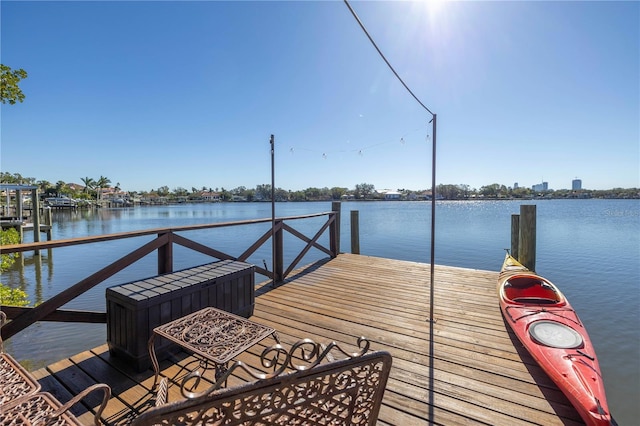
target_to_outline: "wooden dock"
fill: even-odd
[[[521,346],[503,321],[496,294],[497,272],[440,266],[435,267],[434,311],[435,323],[429,321],[429,301],[430,265],[426,264],[347,254],[341,254],[335,258],[301,268],[287,278],[286,283],[274,289],[264,283],[258,287],[255,312],[251,319],[275,327],[286,346],[305,336],[320,342],[335,340],[343,346],[355,345],[356,337],[367,336],[372,342],[372,349],[386,349],[393,355],[393,365],[379,417],[379,425],[464,425],[475,424],[498,425],[582,425],[582,421],[563,395]],[[106,344],[34,372],[45,390],[50,392],[63,402],[95,382],[108,383],[114,392],[102,418],[105,424],[114,425],[126,424],[128,418],[149,407],[151,400],[152,370],[137,373],[109,354]],[[173,358],[162,363],[163,374],[175,382],[198,363],[186,353],[177,353]],[[91,410],[99,404],[97,397],[75,408],[75,412],[86,425],[92,422]],[[264,347],[273,343],[269,338],[238,357],[257,367],[257,358]],[[178,386],[171,385],[169,400],[178,398]],[[229,385],[242,381],[243,377],[233,377]]]

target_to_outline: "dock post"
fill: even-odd
[[[161,238],[166,235],[168,238],[168,242],[157,249],[157,271],[158,275],[160,275],[173,272],[173,235],[171,231],[166,232],[161,232],[157,234],[157,238]]]
[[[283,225],[284,221],[281,219],[276,219],[275,224],[276,233],[275,231],[274,251],[275,250],[274,257],[275,260],[274,265],[273,278],[275,284],[280,284],[283,282],[284,272],[284,240]]]
[[[353,209],[350,213],[351,245],[351,254],[360,254],[359,231],[359,211]]]
[[[331,250],[336,257],[340,251],[340,235],[341,205],[341,201],[332,201],[332,211],[336,213],[334,224],[330,226],[331,231],[330,234],[331,246]]]
[[[532,271],[535,271],[536,251],[536,205],[520,205],[520,225],[518,250],[519,254],[518,258],[519,262]]]
[[[511,217],[511,246],[510,248],[511,254],[516,260],[519,256],[519,251],[518,247],[519,243],[520,221],[520,216],[517,214],[513,214]]]
[[[37,189],[31,189],[32,209],[33,233],[33,242],[40,242],[40,213],[39,209]],[[34,250],[34,255],[40,255],[39,250]]]
[[[23,205],[22,192],[19,188],[15,191],[16,193],[16,216],[21,223],[23,221],[25,217],[23,211]]]
[[[51,208],[47,206],[47,207],[43,209],[44,218],[45,226],[46,224],[46,229],[47,241],[51,241],[52,239],[52,228],[53,224],[52,217],[52,210]]]

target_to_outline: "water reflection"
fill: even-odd
[[[46,269],[46,279],[49,284],[53,279],[53,258],[52,249],[47,249],[46,254],[42,251],[38,254],[21,253],[18,260],[12,266],[7,273],[3,274],[3,283],[13,289],[19,289],[27,293],[32,306],[36,306],[44,301],[43,294],[43,269]],[[30,295],[30,288],[33,283],[33,290]],[[29,278],[33,272],[33,281]],[[30,299],[33,295],[34,299]]]

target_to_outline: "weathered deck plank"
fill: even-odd
[[[429,265],[425,264],[355,255],[342,254],[335,259],[303,268],[288,279],[286,284],[273,289],[268,285],[261,286],[252,320],[274,327],[285,345],[304,337],[310,337],[318,341],[336,341],[348,347],[354,345],[357,337],[363,335],[372,340],[372,349],[386,349],[393,355],[393,366],[379,418],[379,425],[439,424],[444,425],[487,424],[498,425],[581,425],[581,421],[564,396],[520,346],[503,321],[495,292],[497,273],[485,271],[439,266],[435,268],[434,310],[435,324],[429,323]],[[125,424],[128,415],[148,408],[153,401],[150,391],[153,380],[151,372],[135,373],[115,357],[111,357],[104,345],[36,371],[42,386],[64,401],[94,381],[108,383],[115,393],[102,417],[107,424]],[[162,363],[163,374],[178,383],[183,374],[196,366],[194,357],[179,353]],[[252,365],[258,365],[257,358],[264,347],[273,343],[269,338],[238,357]],[[97,402],[89,400],[83,409],[75,410],[88,425]],[[170,399],[179,398],[177,386],[170,386]],[[231,378],[229,385],[241,382],[245,376]]]

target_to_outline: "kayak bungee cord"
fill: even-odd
[[[523,318],[543,313],[554,315],[572,322],[582,327],[583,327],[582,323],[578,320],[573,319],[563,315],[559,314],[558,311],[566,311],[573,312],[576,317],[574,309],[559,308],[551,311],[542,308],[523,315],[517,318],[514,318],[509,311],[512,309],[531,309],[525,306],[521,307],[517,306],[509,306],[505,308],[505,311],[509,317],[514,323]]]

